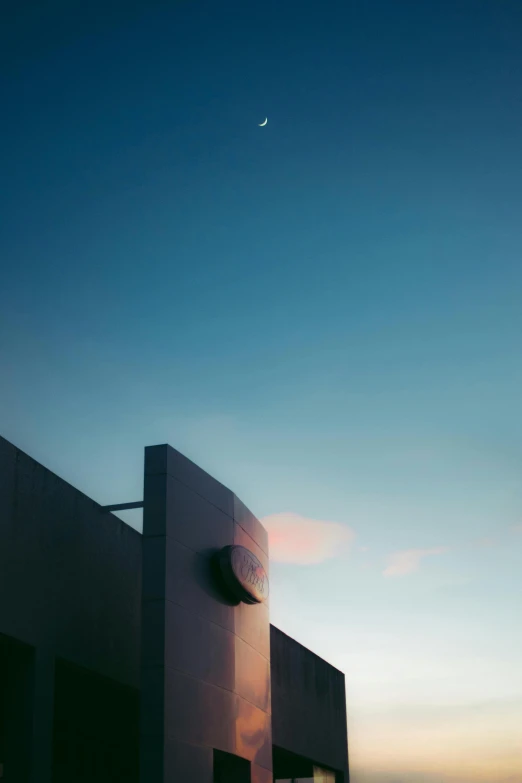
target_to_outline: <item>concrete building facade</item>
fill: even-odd
[[[100,783],[125,780],[131,783],[270,783],[274,781],[313,781],[321,783],[349,783],[344,675],[269,624],[269,558],[267,532],[245,505],[228,489],[168,445],[145,448],[142,534],[0,437],[0,780],[10,783]]]

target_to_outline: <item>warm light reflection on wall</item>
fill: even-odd
[[[322,769],[322,768],[314,766],[314,775],[313,779],[314,783],[335,783],[335,773],[331,771]]]

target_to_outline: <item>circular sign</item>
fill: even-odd
[[[268,576],[261,562],[251,551],[241,545],[225,546],[217,555],[220,573],[226,585],[236,598],[248,604],[261,603],[268,598],[269,588]]]

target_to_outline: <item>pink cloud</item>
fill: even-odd
[[[305,565],[319,563],[331,558],[337,557],[347,552],[350,544],[356,534],[348,527],[338,523],[307,518],[294,513],[289,512],[270,515],[261,520],[268,533],[270,553],[270,559],[277,562],[290,563]]]
[[[516,524],[511,527],[513,532],[522,532],[522,524]]]
[[[448,547],[434,547],[436,548],[403,550],[391,554],[388,559],[388,564],[383,573],[384,576],[389,577],[402,576],[417,571],[423,558],[428,556],[441,554],[447,551]]]

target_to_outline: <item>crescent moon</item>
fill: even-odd
[[[262,127],[266,126],[266,125],[268,121],[267,117],[263,122],[259,124],[259,127]]]

